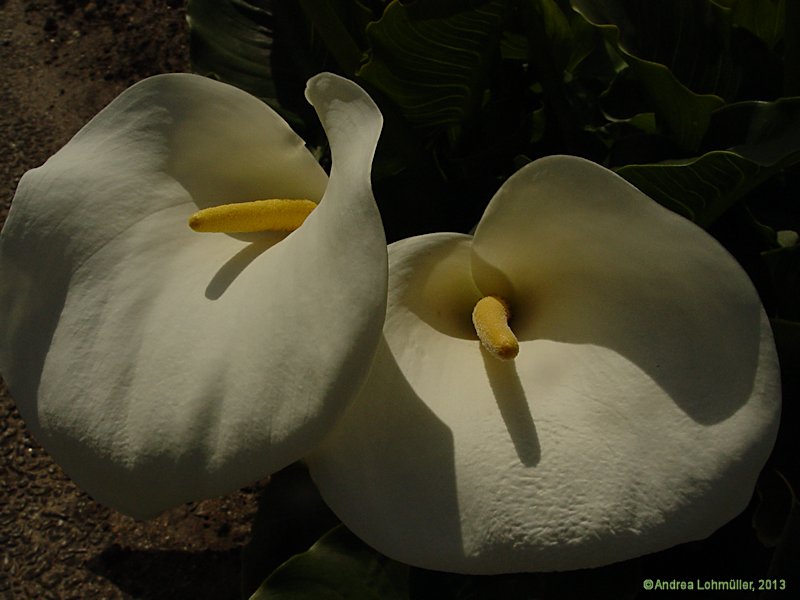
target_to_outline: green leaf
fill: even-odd
[[[793,321],[800,321],[800,246],[794,246],[766,251],[762,255],[771,275],[776,298],[776,317]]]
[[[367,51],[369,47],[366,37],[366,29],[370,22],[379,20],[390,0],[327,0],[333,7],[339,18],[351,37],[363,53]]]
[[[327,49],[335,59],[339,67],[344,74],[352,78],[361,63],[362,51],[346,27],[334,5],[326,0],[298,0],[299,4],[322,39]],[[350,6],[361,7],[358,3]]]
[[[789,483],[781,473],[775,470],[765,470],[761,475],[756,486],[756,493],[758,500],[758,504],[753,514],[752,525],[760,542],[767,547],[775,547],[779,542],[793,507],[796,503],[796,499]]]
[[[537,18],[537,31],[533,31],[532,42],[537,52],[544,54],[546,59],[552,62],[552,68],[561,74],[571,62],[574,40],[574,36],[568,19],[554,0],[526,0],[527,4]]]
[[[646,194],[668,208],[690,219],[702,227],[707,227],[745,194],[772,173],[732,152],[726,151],[714,151],[699,157],[680,161],[672,161],[647,165],[629,165],[616,169],[618,173]]]
[[[521,33],[504,31],[501,40],[500,45],[501,55],[503,60],[527,61],[530,55],[530,51],[527,37]]]
[[[780,352],[781,348],[787,349],[787,355],[791,354],[796,359],[800,359],[800,321],[793,321],[778,318],[770,320],[774,332],[777,346]]]
[[[299,133],[306,135],[316,129],[316,117],[304,98],[305,84],[308,78],[321,71],[336,69],[338,61],[341,70],[350,75],[357,69],[363,53],[344,26],[353,27],[356,35],[362,35],[366,23],[372,15],[372,9],[364,4],[366,0],[345,3],[337,0],[303,0],[299,3],[277,2],[270,0],[189,0],[188,19],[190,26],[191,57],[194,70],[238,87],[260,98],[277,110]],[[382,0],[371,0],[374,5]]]
[[[252,596],[250,600],[408,600],[408,583],[409,567],[386,558],[364,544],[343,526],[338,526],[325,535],[307,551],[290,559],[275,571]]]
[[[274,2],[272,9],[274,20],[274,41],[270,61],[280,112],[306,140],[322,140],[324,136],[318,127],[316,114],[305,98],[305,88],[307,80],[319,72],[335,70],[336,63],[298,2]]]
[[[322,535],[339,522],[321,498],[306,469],[302,464],[296,463],[271,476],[269,482],[259,497],[258,510],[252,523],[250,541],[241,551],[241,580],[244,597],[248,598],[275,569],[294,555],[304,551]]]
[[[781,71],[779,59],[754,35],[742,28],[733,26],[732,10],[706,0],[572,0],[573,6],[585,19],[603,32],[611,46],[630,67],[667,133],[688,152],[696,151],[709,125],[712,113],[727,102],[777,97],[781,90]]]
[[[782,385],[785,391],[785,399],[797,398],[800,390],[800,320],[796,321],[778,318],[770,319],[781,367]],[[784,408],[784,417],[778,441],[779,447],[782,442],[789,445],[789,449],[782,454],[787,457],[791,464],[795,464],[795,459],[800,438],[800,425],[797,418],[792,417],[796,408],[796,400],[791,405]]]
[[[592,25],[582,16],[574,10],[570,10],[567,15],[571,32],[571,54],[566,69],[570,77],[586,77],[607,83],[617,72],[611,58],[605,48],[603,38],[600,30]]]
[[[752,49],[747,36],[738,36],[732,27],[730,11],[706,0],[572,0],[573,6],[588,20],[596,26],[604,28],[611,41],[625,56],[666,67],[682,85],[696,93],[713,95],[732,100],[736,99],[747,75],[758,67],[742,51]]]
[[[574,43],[574,35],[568,19],[554,0],[525,0],[522,4],[522,18],[527,34],[530,51],[529,61],[535,76],[541,84],[544,113],[547,120],[543,133],[549,135],[551,139],[571,153],[579,153],[579,132],[582,122],[586,120],[585,113],[576,118],[576,113],[584,112],[572,100],[565,87],[566,69],[572,62]]]
[[[800,162],[800,97],[769,102],[747,102],[732,104],[714,113],[704,145],[716,148],[696,158],[645,165],[629,165],[618,168],[617,172],[644,192],[672,210],[689,218],[706,228],[746,194],[784,169]]]
[[[800,60],[800,3],[795,0],[791,0],[785,4],[784,34],[783,38],[784,52],[784,67],[783,96],[800,96]]]
[[[388,5],[381,19],[369,25],[366,32],[371,48],[370,60],[358,71],[358,76],[385,94],[400,110],[406,120],[424,135],[432,135],[446,128],[456,128],[471,117],[480,107],[486,87],[487,72],[498,55],[503,19],[508,9],[509,0],[487,0],[480,2],[457,3],[446,0],[430,0],[406,5],[396,0]]]
[[[792,579],[787,579],[785,575],[800,572],[800,504],[796,504],[793,509],[785,531],[772,559],[767,576],[771,580],[775,581],[773,589],[782,590],[786,586],[791,585]],[[774,595],[765,595],[760,598],[774,597]]]
[[[626,67],[615,76],[608,87],[601,95],[601,107],[606,118],[612,121],[629,120],[640,114],[652,114],[652,105],[649,101],[639,83],[633,75],[630,68]]]
[[[716,42],[724,33],[719,15],[708,15],[710,8],[703,2],[679,1],[673,2],[633,0],[572,0],[572,5],[588,22],[602,30],[608,40],[630,66],[659,117],[679,144],[690,150],[697,148],[706,130],[713,111],[725,104],[721,96],[732,93],[738,85],[734,70],[727,66],[728,55]],[[716,31],[709,31],[702,25],[712,23]]]
[[[200,74],[210,76],[240,88],[266,101],[274,104],[276,93],[270,66],[270,58],[273,38],[271,0],[190,0],[187,9],[187,18],[190,29],[190,50],[193,69]]]
[[[752,524],[760,534],[759,538],[770,546],[776,546],[767,574],[768,578],[785,582],[786,575],[800,572],[800,505],[789,481],[778,472],[764,491],[759,493],[760,503]],[[758,515],[770,509],[771,514]]]
[[[778,42],[783,38],[784,28],[785,0],[715,0],[716,4],[731,9],[732,23],[748,30],[760,38],[770,49],[774,49]]]
[[[726,148],[761,166],[787,166],[796,162],[800,156],[800,98],[786,98],[771,102],[762,102],[750,101],[731,104],[713,114],[707,135],[703,145],[709,149]]]

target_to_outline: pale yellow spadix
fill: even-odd
[[[493,295],[489,295],[478,301],[473,309],[472,320],[477,334],[485,349],[500,360],[512,360],[519,354],[519,342],[507,323],[511,316],[509,305],[503,298]]]
[[[317,206],[315,202],[305,199],[268,199],[220,205],[211,207],[195,212],[189,219],[189,225],[194,231],[201,232],[238,233],[271,231],[290,232],[300,227],[307,217]]]

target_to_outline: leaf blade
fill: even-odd
[[[249,600],[408,600],[408,575],[410,567],[386,558],[367,546],[344,527],[339,525],[326,534],[307,551],[290,559],[270,575]]]
[[[476,110],[480,103],[484,80],[492,57],[498,52],[503,19],[509,3],[505,0],[489,0],[464,8],[453,9],[440,2],[438,11],[428,7],[414,9],[415,5],[405,5],[396,0],[386,8],[381,19],[369,25],[366,33],[372,49],[370,60],[359,70],[358,75],[394,101],[408,122],[417,129],[429,133],[460,124]]]
[[[190,30],[190,51],[193,69],[200,74],[210,76],[240,88],[263,100],[270,101],[276,97],[270,65],[273,35],[271,0],[190,0],[187,9],[187,19]]]

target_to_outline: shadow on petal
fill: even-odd
[[[481,346],[480,350],[483,358],[490,385],[493,392],[499,409],[521,463],[527,467],[535,467],[541,459],[541,449],[534,421],[531,413],[526,395],[513,361],[500,361],[493,357]]]
[[[679,277],[662,277],[656,272],[651,277],[634,279],[609,269],[598,270],[594,273],[587,271],[562,274],[558,277],[551,277],[546,286],[531,295],[528,313],[516,315],[515,330],[520,340],[545,339],[572,344],[591,344],[611,349],[624,357],[643,371],[691,418],[699,424],[711,425],[725,420],[747,402],[752,392],[762,344],[760,303],[732,294],[698,294],[692,289],[682,289]]]
[[[7,226],[7,243],[3,248],[2,271],[0,275],[0,305],[6,309],[0,331],[5,340],[2,359],[3,376],[29,427],[39,429],[39,390],[45,363],[50,353],[53,338],[63,311],[71,282],[74,277],[70,263],[65,266],[63,258],[68,252],[69,240],[54,234],[44,243],[29,247],[12,239]],[[30,261],[34,255],[40,268],[31,268]]]
[[[472,265],[476,283],[484,293],[504,282],[496,273],[499,269],[512,284],[512,327],[521,341],[538,339],[606,348],[627,360],[661,388],[689,418],[705,426],[726,420],[751,399],[761,358],[771,353],[758,296],[743,269],[709,234],[660,206],[618,176],[590,162],[573,157],[548,157],[525,167],[509,178],[491,201],[474,236]],[[596,361],[586,369],[603,370],[603,365]],[[616,380],[618,373],[604,371],[603,375]]]
[[[310,472],[324,499],[340,519],[357,535],[392,558],[412,565],[436,563],[443,556],[462,555],[463,546],[455,466],[455,451],[452,431],[420,398],[406,379],[386,341],[382,337],[373,368],[365,387],[329,437],[308,459]]]
[[[286,237],[285,234],[262,234],[260,239],[249,244],[228,260],[216,273],[206,288],[205,295],[209,300],[216,300],[220,298],[239,275],[258,257]]]
[[[471,314],[475,304],[481,296],[472,279],[469,260],[470,254],[470,236],[451,234],[442,234],[441,240],[435,244],[431,244],[418,254],[411,265],[414,269],[409,281],[405,283],[406,292],[398,301],[404,305],[422,321],[439,332],[458,339],[478,339],[471,321]]]

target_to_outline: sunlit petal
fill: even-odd
[[[331,75],[310,81],[309,96],[331,136],[334,165],[330,181],[288,125],[260,101],[224,84],[188,74],[151,78],[126,91],[42,167],[27,174],[20,183],[0,246],[0,304],[3,310],[0,350],[2,371],[30,429],[73,479],[99,500],[135,516],[149,516],[183,501],[226,493],[298,459],[325,432],[359,386],[379,338],[385,302],[386,258],[381,222],[369,187],[370,165],[381,124],[380,112],[357,86]],[[274,197],[323,199],[303,226],[287,237],[274,234],[200,234],[189,230],[187,219],[199,206]],[[347,121],[350,136],[339,135],[339,121]]]
[[[386,343],[358,400],[309,461],[311,473],[336,514],[359,536],[390,557],[425,568],[468,573],[566,570],[600,566],[706,537],[745,508],[775,438],[780,409],[778,366],[769,324],[752,286],[734,260],[703,231],[665,211],[614,175],[582,160],[560,158],[540,160],[511,178],[493,200],[471,243],[469,236],[435,235],[404,240],[390,246],[390,291],[384,335]],[[515,361],[499,361],[482,349],[469,325],[469,311],[477,298],[497,292],[512,303],[512,328],[521,340]]]

